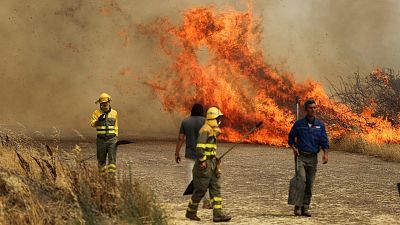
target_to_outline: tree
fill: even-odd
[[[373,116],[380,117],[389,121],[394,125],[398,125],[400,121],[400,77],[399,72],[395,73],[396,72],[392,69],[383,68],[385,69],[376,69],[366,76],[362,76],[359,72],[355,72],[352,76],[344,77],[340,77],[340,82],[337,84],[330,82],[331,88],[331,92],[334,98],[347,105],[356,113],[360,113],[367,108],[373,107],[375,111]]]

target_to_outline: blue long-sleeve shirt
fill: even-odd
[[[289,137],[288,142],[289,145],[296,145],[300,152],[319,153],[320,149],[327,150],[329,147],[329,143],[326,131],[325,126],[322,121],[315,119],[314,121],[310,122],[305,118],[295,122],[289,133]]]

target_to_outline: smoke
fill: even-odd
[[[136,31],[137,24],[145,24],[159,17],[168,17],[178,24],[181,20],[182,11],[188,8],[213,4],[218,8],[226,6],[240,10],[245,10],[249,4],[245,1],[188,1],[160,1],[156,0],[148,1],[109,0],[95,1],[75,0],[71,1],[53,0],[34,1],[18,0],[4,0],[0,12],[3,17],[0,23],[2,57],[0,61],[0,93],[2,97],[2,107],[0,107],[0,124],[20,122],[36,129],[54,127],[83,130],[88,129],[88,119],[93,110],[99,107],[93,103],[101,92],[107,92],[113,96],[112,106],[119,110],[121,130],[146,135],[175,134],[182,115],[171,115],[163,111],[159,102],[143,83],[155,74],[169,62],[158,52],[157,40],[151,40]],[[271,0],[265,1],[259,0],[252,3],[255,15],[263,19],[264,39],[261,44],[265,54],[266,61],[280,69],[293,72],[298,80],[310,78],[326,84],[325,77],[335,81],[337,76],[350,74],[358,69],[362,72],[368,72],[377,66],[398,68],[396,64],[400,58],[400,33],[396,29],[400,21],[400,9],[397,5],[397,1],[384,1],[362,0],[348,1],[342,0],[320,1]]]
[[[398,1],[387,0],[383,1],[363,0],[348,1],[344,0],[321,1],[317,0],[305,1],[295,1],[286,0],[282,1],[271,1],[263,7],[265,47],[268,62],[274,64],[284,64],[284,68],[294,72],[298,79],[310,78],[327,85],[325,77],[336,82],[339,75],[349,75],[358,70],[363,73],[369,73],[377,66],[388,67],[399,69],[398,60],[400,56],[400,46],[399,42],[400,34],[397,30],[400,19]]]

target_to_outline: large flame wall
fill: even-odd
[[[275,70],[265,62],[264,55],[258,45],[261,39],[261,32],[260,21],[255,20],[251,10],[244,12],[232,10],[220,12],[211,7],[188,9],[183,15],[183,24],[175,25],[166,18],[161,18],[139,27],[142,33],[159,39],[160,51],[171,60],[170,65],[155,76],[157,77],[147,83],[159,98],[163,105],[165,110],[173,112],[186,112],[189,105],[199,101],[207,106],[219,106],[225,115],[223,139],[231,141],[239,140],[241,134],[250,128],[259,121],[264,121],[264,127],[249,138],[248,141],[275,145],[286,145],[287,135],[294,120],[295,96],[299,96],[303,100],[310,98],[316,99],[318,103],[320,116],[326,120],[330,136],[334,138],[347,134],[357,136],[371,142],[400,142],[399,131],[391,126],[389,122],[372,116],[373,108],[366,109],[361,115],[357,115],[344,105],[330,99],[320,84],[312,81],[297,84],[291,73],[281,73]]]

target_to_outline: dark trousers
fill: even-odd
[[[208,189],[213,208],[213,215],[217,216],[221,215],[222,205],[222,199],[220,189],[219,177],[217,173],[217,169],[216,167],[217,163],[215,157],[206,159],[207,167],[208,168],[202,169],[199,168],[199,162],[197,159],[193,168],[193,177],[194,191],[190,200],[188,208],[188,212],[196,214],[197,212],[198,205],[201,200],[204,196]]]
[[[107,139],[97,138],[96,145],[97,143],[97,156],[98,164],[100,171],[101,172],[105,172],[106,167],[107,163],[107,157],[108,159],[108,165],[112,164],[115,168],[116,162],[116,158],[117,144],[116,146],[117,141],[117,137],[112,137],[114,138]]]
[[[308,208],[310,204],[312,195],[313,185],[315,179],[317,168],[318,159],[318,155],[316,154],[309,154],[301,153],[298,157],[298,161],[299,173],[298,175],[305,184],[305,190],[303,202],[303,207]]]

